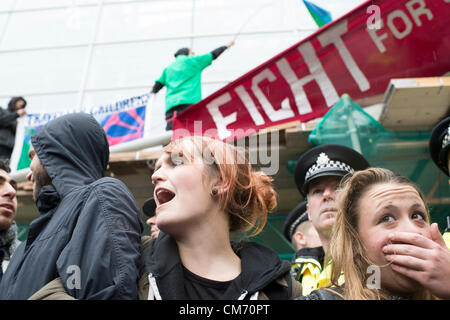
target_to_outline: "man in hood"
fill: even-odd
[[[135,199],[125,185],[119,180],[103,176],[109,160],[109,145],[102,127],[91,115],[78,113],[66,115],[51,121],[39,130],[31,139],[32,147],[29,154],[32,161],[30,166],[31,172],[27,177],[33,184],[33,196],[40,214],[30,225],[27,239],[18,247],[0,284],[0,299],[27,299],[49,283],[58,278],[62,283],[67,294],[76,299],[137,299],[137,281],[139,273],[137,263],[139,257],[140,235],[143,229]]]
[[[176,114],[182,112],[190,106],[201,100],[201,73],[207,67],[228,48],[235,44],[233,40],[226,45],[217,48],[211,52],[199,56],[195,56],[191,48],[182,48],[176,51],[174,55],[176,60],[164,69],[162,74],[158,80],[156,80],[151,92],[151,94],[157,94],[165,85],[167,89],[166,93],[165,118],[167,122],[166,130],[172,130],[172,121]]]
[[[12,180],[8,173],[10,170],[6,162],[0,159],[0,266],[0,282],[7,267],[14,251],[21,242],[17,239],[17,227],[14,219],[16,214],[17,206],[16,190],[17,186],[14,180]]]
[[[25,99],[21,97],[13,97],[8,104],[8,108],[6,110],[0,107],[0,158],[10,159],[14,147],[15,139],[15,135],[17,123],[17,118],[24,116],[26,112],[25,108],[27,103]]]

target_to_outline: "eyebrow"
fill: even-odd
[[[424,205],[419,203],[415,203],[415,204],[411,206],[411,209],[423,209],[427,210],[426,209]]]
[[[397,209],[394,205],[390,204],[374,204],[374,211],[376,215],[381,214],[386,210],[390,210],[394,209],[395,210]]]
[[[398,208],[396,206],[392,205],[387,205],[382,207],[381,207],[376,211],[389,210],[393,210],[391,209],[398,210]],[[424,206],[425,205],[423,205],[419,203],[415,203],[409,208],[413,210],[418,209],[422,209],[426,210]]]

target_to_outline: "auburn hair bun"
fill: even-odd
[[[268,212],[272,212],[277,205],[277,195],[275,191],[272,186],[272,178],[261,171],[252,171],[252,177],[255,188],[256,195],[262,209]]]

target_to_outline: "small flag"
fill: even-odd
[[[314,4],[309,1],[303,0],[304,3],[319,28],[331,21],[332,21],[331,13],[324,9]]]

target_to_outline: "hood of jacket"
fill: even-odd
[[[31,143],[42,164],[50,177],[53,185],[60,196],[63,197],[77,187],[89,184],[103,177],[105,171],[109,160],[109,145],[104,130],[96,120],[91,115],[83,113],[75,113],[62,116],[49,122],[31,137]]]
[[[258,243],[243,241],[245,242],[231,243],[233,250],[241,259],[241,274],[230,285],[228,289],[225,293],[223,299],[228,300],[233,300],[241,298],[249,298],[257,292],[262,291],[273,283],[282,276],[289,274],[290,264],[288,261],[281,260],[276,252],[270,248]],[[177,244],[172,237],[160,231],[158,238],[152,239],[146,247],[142,250],[140,272],[141,276],[147,274],[156,280],[157,290],[162,300],[184,300],[188,298],[183,286],[184,280],[183,267],[179,256]],[[287,295],[285,299],[290,298]]]

